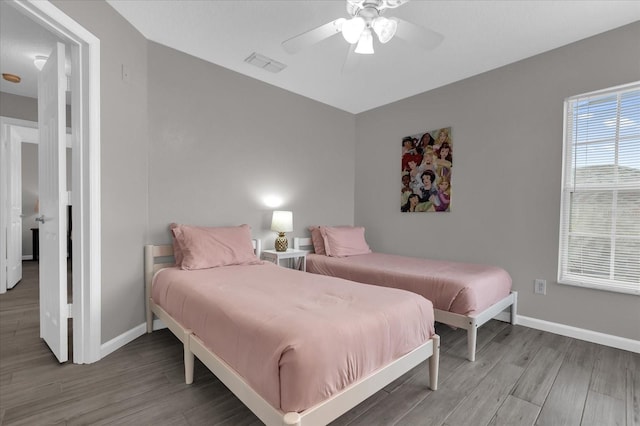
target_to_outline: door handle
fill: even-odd
[[[45,222],[45,220],[44,215],[42,215],[35,218],[36,221],[44,224]]]

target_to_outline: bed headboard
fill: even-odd
[[[149,320],[151,313],[151,308],[149,304],[149,299],[151,296],[151,286],[155,273],[162,268],[171,267],[175,265],[173,258],[173,245],[169,244],[164,245],[144,245],[144,270],[145,292],[145,300],[147,316]],[[257,239],[252,239],[252,244],[256,255],[260,260],[261,256],[261,240]],[[147,332],[152,332],[148,328]]]
[[[312,239],[309,237],[294,237],[293,244],[294,242],[294,249],[300,250],[304,250],[310,253],[314,253],[314,247],[312,243]]]
[[[152,279],[154,273],[163,268],[174,266],[175,262],[163,262],[160,260],[170,260],[167,258],[173,258],[173,245],[169,244],[164,245],[144,245],[145,269],[145,275],[149,270]],[[260,260],[261,254],[261,240],[257,239],[252,239],[252,243],[255,254]]]

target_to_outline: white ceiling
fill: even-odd
[[[265,82],[352,113],[358,113],[472,76],[635,21],[640,20],[640,1],[429,1],[413,0],[395,9],[387,9],[385,17],[396,16],[441,33],[445,39],[440,46],[429,52],[395,38],[385,45],[375,44],[375,55],[357,55],[361,59],[353,72],[343,74],[341,70],[348,50],[348,44],[339,34],[292,56],[282,49],[281,42],[291,37],[340,17],[347,17],[345,0],[317,1],[308,0],[260,1],[181,1],[107,0],[116,10],[149,39]],[[281,73],[274,74],[243,62],[254,51],[288,65]]]
[[[33,63],[36,55],[48,56],[55,45],[57,38],[52,34],[19,12],[5,1],[0,1],[0,67],[2,73],[10,73],[20,76],[22,81],[17,84],[0,79],[0,91],[30,97],[37,98],[37,70]]]
[[[505,1],[432,1],[414,0],[396,9],[387,10],[385,17],[396,16],[441,33],[444,37],[443,43],[432,51],[425,51],[395,38],[385,45],[375,44],[375,55],[358,55],[359,61],[352,72],[341,73],[349,46],[339,34],[294,55],[286,53],[281,46],[281,41],[340,17],[348,17],[344,0],[193,1],[107,0],[116,10],[149,39],[265,82],[352,113],[358,113],[475,75],[632,22],[640,20],[640,1]],[[18,85],[1,80],[0,91],[36,97],[36,71],[32,64],[35,56],[51,51],[55,37],[1,1],[0,6],[0,66],[2,71],[20,75],[24,80]],[[281,73],[273,74],[245,63],[244,59],[254,51],[288,65]]]

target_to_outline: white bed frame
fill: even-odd
[[[429,387],[433,390],[437,389],[439,362],[440,336],[435,335],[428,341],[414,350],[346,388],[322,402],[301,412],[291,412],[285,413],[275,408],[265,400],[239,375],[227,363],[210,351],[198,337],[175,320],[151,299],[151,287],[154,274],[160,269],[174,265],[173,261],[167,264],[168,257],[173,256],[173,247],[169,245],[144,245],[144,256],[147,332],[153,332],[153,317],[154,313],[174,334],[184,345],[185,382],[189,384],[193,383],[194,356],[198,357],[212,372],[223,383],[262,421],[267,425],[292,425],[303,426],[326,425],[424,361],[429,359]],[[259,240],[254,240],[254,248],[259,258],[261,245]]]
[[[458,314],[434,308],[435,316],[435,321],[455,327],[467,330],[467,357],[469,361],[475,361],[477,336],[477,329],[490,320],[494,318],[516,324],[517,312],[517,292],[511,291],[509,295],[483,311],[474,315],[466,315]],[[313,251],[313,246],[311,238],[307,237],[294,237],[294,248],[312,253]],[[510,312],[501,313],[510,306]]]

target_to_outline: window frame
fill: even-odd
[[[615,213],[619,191],[635,190],[635,185],[622,185],[618,182],[614,185],[604,184],[587,188],[575,189],[575,185],[570,185],[568,178],[573,169],[568,169],[574,162],[573,158],[575,141],[569,133],[568,124],[570,118],[574,113],[577,103],[582,100],[616,94],[618,101],[617,113],[619,114],[619,101],[622,93],[640,90],[640,80],[630,83],[605,89],[569,97],[564,100],[562,163],[561,196],[557,282],[561,284],[640,296],[640,282],[634,288],[634,283],[618,282],[614,279],[607,279],[599,278],[569,271],[569,249],[571,213],[571,198],[573,194],[600,190],[611,191],[612,197],[612,213]],[[620,139],[620,119],[616,123],[616,131],[615,142],[616,148],[615,155],[618,156]],[[616,241],[615,224],[609,234],[609,238]],[[610,248],[614,259],[615,243]],[[609,261],[609,269],[613,268],[614,261]],[[612,214],[612,219],[615,223],[615,214]]]

